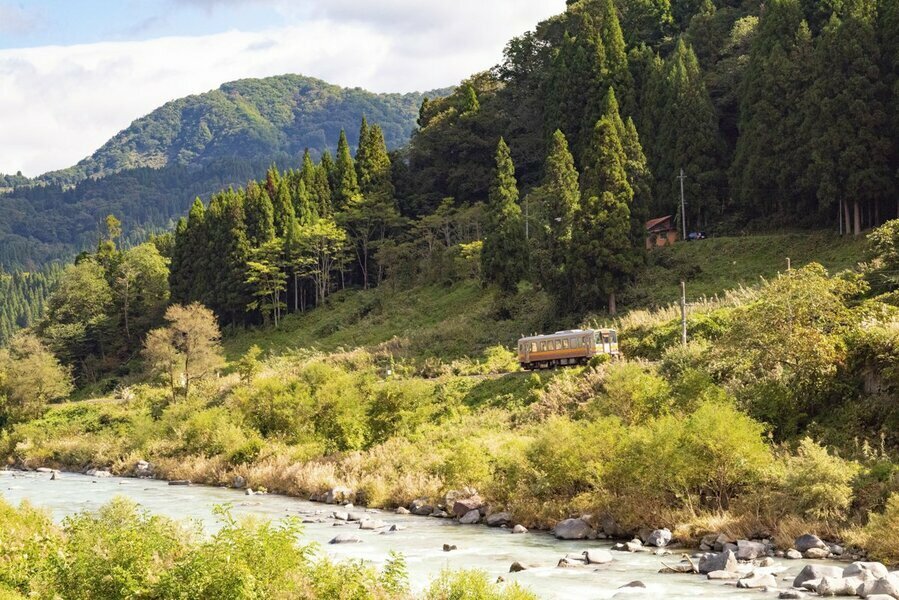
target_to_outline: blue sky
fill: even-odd
[[[565,8],[564,0],[255,0],[0,0],[0,149],[0,174],[20,171],[30,176],[66,167],[91,154],[110,137],[166,101],[214,89],[226,81],[296,72],[348,87],[361,87],[378,92],[401,92],[433,89],[458,83],[462,78],[500,62],[505,42]]]
[[[219,2],[160,0],[0,0],[0,48],[18,48],[49,45],[69,45],[101,42],[146,40],[165,35],[196,36],[217,33],[234,29],[253,31],[279,25],[284,18],[276,3],[246,1]]]

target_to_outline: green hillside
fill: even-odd
[[[335,148],[340,130],[345,128],[354,146],[359,120],[363,115],[382,125],[388,148],[397,148],[407,142],[414,128],[421,102],[425,95],[438,96],[446,92],[395,94],[376,94],[357,88],[347,89],[313,78],[289,74],[261,79],[246,79],[224,84],[216,90],[171,101],[136,121],[115,136],[89,157],[70,168],[45,174],[38,179],[50,183],[73,183],[88,177],[100,177],[123,170],[144,167],[203,165],[218,159],[260,159],[283,153],[298,157],[306,147],[319,152]]]
[[[328,352],[359,347],[374,348],[388,341],[403,354],[423,359],[437,356],[448,360],[482,354],[486,348],[498,344],[510,347],[520,335],[542,329],[560,329],[578,326],[585,316],[565,316],[553,313],[548,298],[538,293],[529,304],[517,308],[510,319],[498,319],[495,310],[495,291],[484,288],[474,281],[468,280],[447,286],[433,285],[397,290],[387,286],[367,291],[349,290],[333,295],[330,305],[301,314],[287,316],[279,329],[259,329],[235,334],[225,339],[225,350],[229,360],[235,360],[254,344],[271,353],[307,348]],[[715,238],[693,243],[681,243],[651,252],[648,265],[637,275],[622,310],[662,307],[678,302],[680,279],[686,280],[691,298],[712,297],[743,286],[754,286],[784,270],[788,255],[795,268],[817,261],[832,273],[853,267],[864,258],[865,239],[849,239],[822,232]]]

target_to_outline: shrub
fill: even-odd
[[[66,539],[64,549],[48,558],[49,578],[55,590],[71,600],[98,600],[146,597],[156,582],[156,578],[182,556],[187,549],[185,531],[168,519],[149,515],[132,502],[118,497],[95,513],[87,512],[66,518],[62,525]]]
[[[853,499],[852,481],[860,471],[860,466],[856,463],[829,454],[825,448],[806,437],[801,440],[795,455],[788,457],[786,461],[786,473],[784,481],[785,492],[790,498],[799,512],[806,517],[828,521],[843,518]]]
[[[536,600],[536,596],[514,583],[501,587],[491,582],[485,572],[477,570],[463,570],[459,571],[443,571],[427,590],[425,598],[429,600]]]
[[[565,417],[554,417],[541,425],[535,439],[525,453],[532,470],[530,478],[531,493],[540,499],[571,498],[581,493],[600,489],[605,463],[612,457],[621,429],[620,422],[614,418],[607,418],[594,421],[572,421]]]
[[[42,573],[46,560],[57,552],[62,540],[60,532],[53,524],[49,514],[24,503],[17,509],[5,501],[0,500],[0,586],[17,590],[25,595],[36,592],[39,587],[36,580]],[[10,591],[8,598],[18,597]],[[4,597],[0,591],[0,598]]]
[[[591,408],[599,413],[618,416],[626,423],[639,423],[650,416],[656,416],[666,413],[671,405],[671,391],[668,383],[643,364],[631,362],[621,362],[607,365],[601,385],[601,394],[593,402]]]
[[[899,563],[899,545],[896,541],[899,537],[899,493],[894,493],[889,498],[882,514],[870,513],[867,525],[860,531],[856,531],[850,540],[864,547],[872,559],[881,561],[891,564]]]

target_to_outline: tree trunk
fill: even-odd
[[[293,274],[294,280],[294,311],[295,313],[299,311],[299,299],[298,276],[295,270]]]
[[[858,200],[854,200],[853,204],[854,220],[854,227],[853,232],[855,236],[861,235],[861,215],[860,206]]]
[[[841,197],[838,204],[838,228],[839,234],[841,237],[844,233],[843,212],[843,202]]]
[[[851,231],[852,227],[852,222],[850,217],[849,206],[848,202],[842,201],[843,210],[844,218],[844,234],[848,235]]]
[[[614,315],[617,314],[616,299],[615,292],[610,292],[608,299],[608,310],[610,315]]]

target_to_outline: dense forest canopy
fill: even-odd
[[[218,190],[260,176],[273,161],[283,169],[294,165],[307,147],[315,158],[337,146],[340,130],[347,129],[351,147],[358,145],[356,124],[364,114],[380,123],[387,147],[393,150],[409,142],[423,94],[375,94],[357,88],[347,89],[295,74],[269,78],[240,80],[210,92],[173,101],[139,119],[78,165],[32,179],[0,174],[0,267],[32,269],[54,259],[67,258],[97,242],[104,216],[113,212],[123,222],[127,236],[133,243],[147,238],[148,233],[172,228],[179,217],[186,213],[196,195],[206,197]],[[442,96],[446,89],[427,93],[432,97]]]

